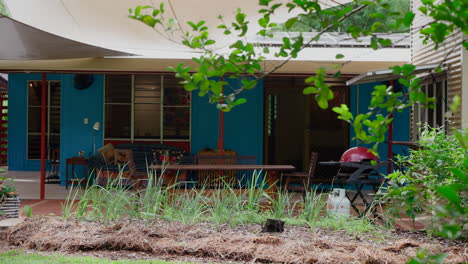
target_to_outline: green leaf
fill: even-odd
[[[289,19],[288,19],[285,24],[286,29],[290,29],[298,20],[298,17],[294,17]]]
[[[137,6],[135,9],[135,15],[138,16],[139,16],[141,12],[142,6]]]
[[[156,23],[156,21],[152,16],[146,15],[143,18],[143,22],[149,26],[152,27],[154,27]]]
[[[399,66],[394,66],[389,68],[392,69],[392,73],[396,75],[400,75],[401,73],[401,67]]]
[[[205,43],[206,46],[215,44],[216,42],[213,40],[207,40]]]
[[[374,32],[376,32],[383,24],[384,23],[378,22],[374,22],[371,27],[371,31]]]
[[[359,4],[361,5],[365,5],[370,6],[375,5],[375,2],[371,1],[360,1]]]
[[[188,83],[184,85],[184,89],[187,91],[192,91],[198,89],[198,88],[195,84],[191,83]]]
[[[267,26],[269,22],[269,16],[265,16],[263,17],[258,20],[258,24],[262,27],[264,28],[267,27]]]
[[[427,14],[427,7],[423,6],[422,6],[420,8],[419,6],[419,10],[424,14]]]
[[[440,194],[453,204],[460,205],[461,201],[460,197],[457,192],[456,189],[456,185],[452,184],[453,185],[447,185],[439,187],[437,191]]]
[[[252,89],[256,86],[257,82],[256,80],[252,80],[242,79],[241,81],[243,85],[243,88],[247,90],[251,90]]]
[[[242,24],[243,24],[246,16],[247,15],[243,13],[242,14],[241,9],[237,9],[237,13],[235,18],[236,18],[237,23]]]
[[[448,238],[454,240],[452,239],[457,239],[461,234],[461,229],[462,229],[459,225],[453,224],[449,224],[443,223],[445,224],[442,224],[441,232],[438,234],[440,235]],[[443,263],[441,262],[434,262],[437,263]]]
[[[284,37],[283,40],[283,48],[288,49],[292,48],[291,47],[290,39],[288,37]]]
[[[343,54],[338,54],[334,57],[337,59],[341,59],[345,57]]]
[[[187,24],[191,26],[193,30],[197,30],[197,27],[195,23],[191,21],[188,21]]]
[[[198,22],[196,26],[198,28],[199,28],[205,24],[206,22],[203,20],[202,20]]]
[[[389,39],[380,39],[379,37],[378,41],[381,46],[382,47],[386,47],[391,45],[392,43],[393,42]]]
[[[153,18],[154,17],[157,16],[160,12],[160,10],[158,9],[154,9],[152,13]]]
[[[315,94],[319,92],[318,88],[314,86],[310,86],[303,89],[303,94],[306,95],[311,94]]]
[[[269,4],[272,0],[259,0],[259,5],[264,6],[268,6]]]
[[[450,106],[450,108],[453,113],[457,113],[459,110],[461,103],[461,97],[459,95],[455,95],[453,98],[453,102]]]
[[[410,64],[406,64],[401,67],[402,73],[404,76],[408,76],[409,75],[413,72],[416,67],[415,65]]]
[[[404,22],[403,22],[406,27],[410,27],[414,19],[415,15],[413,12],[407,12],[405,15]]]
[[[317,101],[318,104],[320,108],[325,109],[329,108],[328,107],[328,100],[326,100],[326,98],[319,97]]]
[[[295,10],[296,5],[292,3],[287,3],[286,5],[288,8],[288,12],[291,12],[294,8]]]
[[[373,37],[372,39],[371,37],[370,47],[375,50],[379,49],[378,48],[378,46],[377,39]]]
[[[232,106],[236,106],[241,104],[245,104],[247,101],[247,99],[243,98],[239,98],[235,100],[232,104]]]
[[[373,13],[369,15],[369,17],[374,18],[384,19],[386,18],[384,14],[380,13]]]
[[[343,121],[348,121],[348,122],[352,120],[353,116],[351,112],[349,110],[348,106],[342,103],[340,107],[333,107],[332,110],[338,114],[338,119],[345,120]]]

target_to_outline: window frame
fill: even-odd
[[[59,133],[50,133],[51,113],[51,108],[55,108],[59,110],[60,115],[59,120],[60,125],[61,121],[62,112],[61,114],[62,106],[62,92],[63,88],[62,85],[62,81],[58,80],[47,80],[47,89],[46,122],[46,143],[50,143],[50,138],[52,134],[59,137],[59,143],[61,136],[61,128]],[[35,136],[41,136],[42,132],[32,132],[34,133],[29,132],[29,117],[30,119],[29,113],[30,105],[29,98],[30,100],[29,91],[31,82],[40,82],[41,84],[42,80],[27,80],[26,83],[27,96],[26,97],[27,106],[26,113],[26,160],[40,160],[40,158],[34,159],[29,158],[29,144],[30,146],[29,137],[30,135]],[[52,81],[60,84],[60,102],[59,106],[51,106],[51,96],[50,98],[51,85]],[[51,150],[47,145],[47,154],[46,158],[50,160]],[[34,106],[32,107],[41,109],[42,105],[38,106]]]
[[[430,109],[426,108],[420,104],[413,105],[413,139],[417,141],[420,137],[421,128],[425,126],[442,128],[447,134],[448,120],[449,116],[447,114],[449,110],[448,107],[448,97],[449,87],[448,76],[447,72],[443,72],[438,74],[428,74],[424,76],[420,77],[422,79],[421,84],[421,88],[424,93],[429,97],[429,86],[433,86],[432,94],[436,101],[434,105],[434,109]],[[437,96],[440,89],[442,90],[441,95],[443,96],[440,107],[438,107],[439,99]],[[432,121],[433,122],[429,123],[429,115],[430,111],[432,114]],[[440,115],[442,119],[441,122],[443,124],[439,124],[438,115]]]
[[[104,141],[128,141],[132,143],[136,141],[141,142],[139,141],[158,142],[163,143],[164,141],[169,142],[191,142],[192,134],[191,136],[192,118],[192,94],[189,90],[185,92],[189,94],[190,99],[187,105],[179,105],[174,107],[181,108],[187,108],[188,110],[189,117],[188,134],[188,138],[184,139],[171,138],[169,137],[166,138],[164,134],[164,115],[166,106],[165,105],[164,93],[165,89],[165,83],[164,78],[169,75],[163,73],[159,74],[152,74],[161,77],[161,98],[159,103],[153,103],[156,104],[160,104],[160,129],[160,137],[142,138],[135,137],[135,118],[135,105],[137,104],[135,98],[135,77],[141,74],[127,74],[131,76],[131,97],[130,104],[125,103],[124,105],[130,105],[131,114],[130,115],[130,137],[127,138],[123,137],[109,137],[105,134],[106,116],[106,105],[118,104],[123,105],[124,103],[111,103],[107,103],[106,90],[106,84],[107,78],[104,78],[103,101],[104,105],[103,123]],[[111,76],[113,74],[106,74],[105,77]],[[152,73],[142,73],[148,75]]]

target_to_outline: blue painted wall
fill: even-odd
[[[65,172],[65,159],[68,157],[77,156],[77,152],[83,150],[87,156],[93,152],[93,131],[92,126],[97,121],[101,122],[102,128],[103,114],[103,95],[104,79],[102,75],[95,75],[94,82],[88,89],[82,90],[78,90],[73,87],[73,74],[47,74],[47,80],[60,80],[62,85],[61,110],[61,123],[60,156],[61,162],[60,169],[62,182],[64,182]],[[27,80],[41,80],[41,74],[9,74],[9,115],[8,138],[9,142],[8,163],[10,170],[40,170],[40,160],[27,160],[27,103],[28,99],[27,86]],[[96,133],[97,148],[102,147],[102,130]],[[89,121],[87,125],[84,124],[84,118],[88,118]]]
[[[8,136],[9,149],[8,154],[8,162],[9,170],[40,170],[40,164],[39,160],[27,160],[27,115],[28,117],[27,110],[28,94],[27,83],[30,80],[41,80],[42,78],[41,74],[9,74],[8,91],[9,89]],[[54,74],[49,74],[46,80],[57,80],[62,81],[62,75]]]
[[[104,95],[103,91],[104,83],[104,75],[95,75],[93,84],[88,88],[84,90],[80,90],[73,88],[73,74],[63,75],[62,98],[61,133],[61,149],[60,154],[61,158],[60,169],[61,180],[64,184],[66,170],[65,163],[66,158],[77,156],[79,151],[84,151],[86,156],[93,155],[93,137],[96,136],[96,150],[102,146],[103,138],[102,127],[103,129]],[[102,128],[96,133],[93,129],[94,122],[100,122]],[[88,124],[84,124],[84,118],[88,118]],[[80,173],[79,168],[77,174]]]
[[[375,86],[381,84],[381,82],[374,83],[370,83],[351,86],[350,99],[350,108],[353,114],[354,115],[362,113],[367,113],[371,98],[371,94]],[[394,113],[393,134],[393,141],[410,141],[410,109],[406,109],[403,111]],[[379,147],[378,152],[381,160],[387,160],[388,147],[387,143],[382,143]],[[367,145],[360,143],[355,139],[354,140],[355,134],[353,129],[351,126],[350,133],[350,147],[360,146],[367,147],[372,147],[371,145]],[[405,155],[409,153],[407,147],[393,145],[393,153]],[[400,85],[398,82],[395,82],[396,87]],[[389,137],[387,132],[386,139]]]
[[[243,92],[240,96],[247,99],[247,103],[236,107],[229,112],[225,113],[225,132],[224,148],[237,151],[239,155],[255,155],[259,164],[263,161],[263,81],[260,81],[254,89]],[[200,97],[194,92],[192,102],[192,135],[191,150],[193,154],[204,148],[217,148],[217,144],[219,129],[219,112],[214,104],[209,104],[207,97]],[[235,89],[240,87],[240,81],[237,79],[226,79],[230,86]]]

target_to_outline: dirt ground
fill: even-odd
[[[76,255],[88,255],[113,259],[163,259],[207,263],[323,263],[406,263],[409,256],[414,256],[417,248],[424,247],[435,253],[448,253],[447,263],[468,263],[467,244],[436,239],[431,240],[421,233],[390,233],[384,236],[366,237],[352,237],[340,231],[316,230],[312,232],[310,228],[297,226],[286,226],[285,231],[281,233],[262,233],[260,225],[243,225],[233,228],[226,226],[217,227],[210,223],[199,223],[192,225],[185,225],[177,222],[159,221],[148,223],[132,221],[119,221],[107,225],[93,222],[64,221],[57,217],[35,217],[26,219],[23,223],[0,233],[0,248],[4,250],[11,249],[21,249],[45,252],[57,252]]]

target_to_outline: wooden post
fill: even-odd
[[[392,171],[393,150],[393,119],[388,126],[388,157],[387,174],[390,174]],[[395,83],[392,79],[390,82],[390,85],[394,86],[394,82]],[[393,114],[392,112],[389,116],[389,118],[393,118]]]
[[[40,180],[40,198],[42,201],[45,197],[45,177],[46,147],[46,118],[47,96],[47,84],[46,75],[44,72],[42,75],[42,80],[41,103],[41,154],[40,167],[41,171]]]
[[[220,155],[224,155],[224,111],[219,110],[219,135],[218,142],[217,146],[220,152]],[[222,93],[224,93],[224,88],[223,86]],[[224,103],[224,101],[221,101],[221,103]],[[223,80],[224,80],[223,76],[222,79]]]

